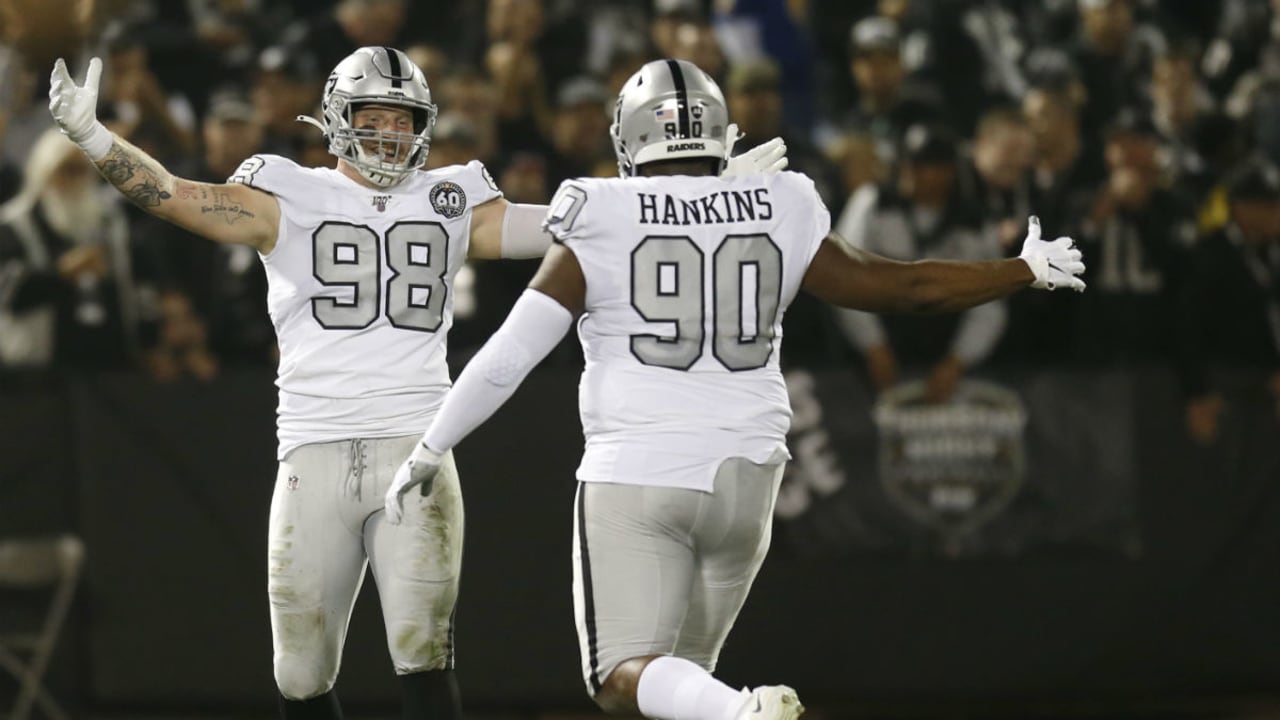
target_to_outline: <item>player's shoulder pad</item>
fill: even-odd
[[[591,178],[578,178],[563,181],[549,204],[547,214],[542,225],[543,230],[550,233],[557,242],[566,242],[583,237],[585,229],[589,226],[589,214],[584,213],[595,196],[598,204],[602,188],[601,179]]]
[[[812,199],[824,211],[828,211],[826,206],[817,189],[816,183],[807,175],[801,172],[789,170],[784,170],[773,175],[775,186],[785,192],[793,194],[795,197]]]
[[[287,191],[290,186],[298,183],[307,170],[292,160],[279,155],[259,154],[250,157],[243,161],[233,174],[227,179],[227,183],[240,183],[279,195]]]

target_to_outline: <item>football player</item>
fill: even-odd
[[[468,365],[386,495],[387,517],[399,523],[422,497],[449,490],[448,451],[504,402],[533,366],[577,323],[586,359],[579,400],[586,444],[579,470],[574,533],[574,603],[584,676],[589,693],[604,710],[669,720],[793,719],[803,711],[795,691],[783,685],[736,692],[709,674],[769,547],[772,512],[788,452],[784,442],[792,414],[779,362],[783,313],[801,288],[834,305],[876,312],[955,312],[1028,287],[1083,289],[1081,256],[1069,237],[1043,242],[1034,217],[1019,258],[980,262],[938,261],[898,262],[851,248],[830,232],[830,218],[810,179],[794,172],[717,179],[724,162],[719,130],[729,122],[723,97],[713,78],[687,61],[650,62],[624,84],[611,130],[622,178],[567,180],[553,199],[545,224],[558,241],[506,321]]]
[[[268,582],[276,680],[283,718],[339,718],[342,712],[334,689],[350,613],[368,566],[377,582],[390,654],[403,689],[404,718],[457,718],[461,715],[453,666],[452,623],[461,563],[464,512],[452,456],[443,454],[434,493],[413,498],[400,525],[385,523],[382,500],[396,469],[439,407],[450,382],[445,359],[455,273],[468,258],[529,258],[543,255],[551,239],[540,227],[547,206],[509,204],[479,161],[422,172],[437,112],[423,72],[398,49],[366,46],[338,63],[323,89],[321,119],[304,118],[322,130],[338,168],[306,168],[280,156],[261,155],[248,158],[225,184],[198,183],[175,177],[150,156],[112,133],[95,118],[101,61],[91,60],[83,86],[77,86],[60,59],[52,72],[49,107],[57,123],[117,189],[146,211],[216,242],[245,244],[257,250],[269,277],[268,305],[279,343],[278,470],[269,521]],[[772,148],[733,159],[741,172],[783,167],[785,149],[778,140]]]

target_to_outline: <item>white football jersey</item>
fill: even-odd
[[[580,409],[586,444],[579,480],[681,487],[711,491],[718,464],[732,456],[763,462],[784,447],[792,413],[779,363],[783,315],[800,287],[807,268],[830,229],[830,217],[809,177],[792,172],[731,178],[672,176],[646,178],[569,180],[561,186],[550,207],[545,227],[574,253],[586,279],[586,311],[578,326],[586,362],[580,388]]]
[[[298,445],[354,438],[372,438],[417,433],[426,428],[451,384],[445,359],[447,333],[452,323],[452,282],[467,256],[472,208],[502,195],[480,162],[415,173],[393,188],[370,189],[329,168],[304,168],[281,156],[259,155],[247,159],[230,179],[274,194],[280,204],[281,220],[275,247],[262,258],[269,283],[268,307],[280,348],[278,426],[280,459]]]

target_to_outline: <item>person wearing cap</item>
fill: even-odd
[[[984,113],[978,120],[971,150],[963,160],[958,180],[967,202],[977,208],[987,229],[1007,252],[1024,231],[1025,219],[1030,213],[1030,169],[1034,144],[1030,130],[1019,109],[1009,105],[997,105]]]
[[[1242,154],[1247,135],[1238,128],[1235,121],[1220,110],[1198,73],[1199,49],[1188,40],[1171,44],[1155,58],[1147,90],[1152,102],[1152,119],[1160,133],[1170,156],[1171,172],[1193,194],[1198,202],[1203,202],[1215,183]]]
[[[296,121],[297,116],[310,113],[316,100],[315,87],[323,79],[315,58],[311,53],[288,45],[274,45],[263,49],[259,55],[250,90],[251,99],[264,133],[262,152],[290,156],[300,136],[307,133],[306,126]]]
[[[558,91],[551,129],[551,141],[554,152],[549,155],[547,186],[553,188],[569,178],[596,175],[597,168],[602,162],[615,171],[608,131],[610,123],[611,99],[603,83],[594,77],[581,75],[566,82]]]
[[[1078,237],[1083,250],[1093,258],[1089,282],[1094,292],[1077,304],[1077,321],[1072,347],[1075,357],[1087,363],[1166,363],[1173,358],[1177,322],[1177,295],[1186,265],[1187,251],[1197,238],[1191,203],[1179,188],[1166,185],[1160,160],[1160,137],[1148,114],[1129,108],[1119,114],[1106,132],[1105,155],[1108,175],[1096,194]]]
[[[1091,138],[1099,138],[1119,111],[1144,99],[1143,91],[1155,50],[1164,43],[1163,37],[1152,27],[1135,22],[1133,0],[1079,0],[1080,30],[1073,47],[1072,57],[1087,91],[1087,101],[1083,108],[1082,118],[1084,133]]]
[[[743,137],[734,147],[741,151],[749,150],[775,137],[782,137],[786,143],[790,169],[807,174],[814,182],[821,197],[834,212],[838,212],[842,203],[840,178],[837,169],[804,134],[791,132],[785,126],[784,101],[781,89],[781,71],[777,64],[767,59],[736,64],[729,69],[725,85],[726,100],[730,115],[737,121]]]
[[[843,121],[846,128],[867,132],[876,139],[879,153],[886,162],[892,163],[904,131],[912,124],[940,119],[941,101],[935,89],[918,82],[908,82],[902,60],[898,27],[894,21],[881,17],[869,17],[858,22],[852,28],[850,37],[851,73],[857,92],[856,105]]]
[[[953,133],[944,126],[914,125],[905,132],[901,154],[902,161],[897,188],[883,186],[875,193],[860,196],[861,205],[849,208],[850,217],[841,219],[848,243],[857,248],[905,261],[924,259],[979,260],[998,258],[1002,254],[993,236],[980,232],[980,219],[956,190],[957,143]],[[1006,327],[1006,310],[1003,302],[992,302],[972,308],[957,316],[881,316],[854,310],[836,310],[836,320],[848,340],[864,355],[870,380],[878,392],[894,387],[902,374],[926,373],[928,400],[941,403],[949,398],[966,371],[988,358]]]
[[[412,44],[407,36],[406,20],[410,4],[408,0],[338,0],[329,11],[296,22],[281,35],[290,39],[288,45],[296,51],[306,51],[314,54],[317,67],[331,68],[358,48],[365,46],[392,46],[401,47]]]
[[[197,330],[184,334],[189,340],[173,338],[170,344],[160,343],[166,356],[154,358],[178,366],[190,364],[188,357],[203,363],[205,346],[222,366],[269,367],[277,360],[275,334],[266,311],[266,276],[251,247],[195,242],[191,233],[146,215],[135,223],[135,232],[147,245],[161,249],[179,284],[189,295],[189,303],[169,302],[161,306],[173,326],[203,325]],[[188,171],[194,180],[216,182],[233,174],[244,159],[262,150],[263,131],[252,103],[238,88],[226,87],[212,92],[201,128],[203,151],[198,165]]]
[[[1246,160],[1227,177],[1226,184],[1230,220],[1224,227],[1203,239],[1192,252],[1187,281],[1180,304],[1179,373],[1186,399],[1185,420],[1189,434],[1200,443],[1212,443],[1217,437],[1226,400],[1210,380],[1210,369],[1232,369],[1263,374],[1266,391],[1280,411],[1280,170],[1267,159],[1259,157]]]
[[[117,23],[107,27],[103,39],[107,52],[107,63],[112,69],[112,82],[106,86],[103,95],[104,119],[109,118],[120,135],[164,158],[184,156],[195,149],[194,112],[187,99],[179,95],[170,95],[161,85],[151,67],[152,62],[140,27]]]

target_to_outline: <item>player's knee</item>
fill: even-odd
[[[410,619],[393,619],[386,622],[389,651],[397,673],[402,674],[452,668],[453,650],[451,620],[452,622],[451,602],[447,607],[443,605],[429,612],[421,613]]]
[[[620,663],[608,672],[604,681],[596,692],[592,694],[592,698],[601,709],[610,714],[633,714],[638,712],[637,694],[640,675],[654,656],[646,656],[637,658],[631,658]]]
[[[306,700],[320,695],[332,689],[336,679],[335,672],[331,672],[314,661],[292,655],[276,656],[274,668],[275,681],[282,696],[291,700]]]

